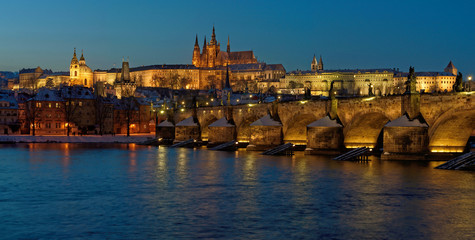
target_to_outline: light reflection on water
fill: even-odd
[[[475,173],[469,172],[436,170],[432,168],[441,162],[382,161],[373,158],[371,162],[340,162],[331,160],[327,157],[307,156],[299,153],[291,157],[265,157],[252,151],[218,152],[204,150],[174,149],[127,145],[41,144],[0,145],[0,218],[3,222],[0,227],[0,236],[7,238],[118,238],[122,239],[147,238],[288,238],[385,239],[473,239],[475,235],[473,224],[475,217]]]

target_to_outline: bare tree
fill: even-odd
[[[170,72],[167,78],[167,80],[168,84],[167,84],[169,88],[173,89],[178,88],[179,80],[179,75],[175,72]]]
[[[184,76],[180,78],[179,77],[178,83],[178,87],[179,89],[184,88],[186,88],[187,85],[190,84],[192,79],[188,77]]]
[[[130,130],[131,124],[136,118],[138,114],[136,112],[137,105],[136,103],[135,96],[134,96],[132,88],[125,86],[123,86],[122,93],[121,105],[123,106],[125,120],[127,132],[127,136],[130,136]]]
[[[99,95],[95,97],[96,122],[99,126],[99,134],[102,136],[104,134],[105,122],[108,117],[110,117],[113,111],[113,105],[112,107],[110,103],[108,103],[107,99]]]
[[[150,82],[151,86],[155,87],[159,87],[163,83],[163,79],[165,78],[159,76],[158,74],[154,74],[151,79]]]
[[[27,101],[26,106],[26,118],[28,123],[30,127],[31,133],[34,137],[36,133],[36,119],[38,114],[38,110],[37,112],[39,106],[36,105],[40,104],[36,101],[35,96],[36,98],[36,92],[31,99]]]
[[[26,107],[25,111],[26,115],[27,122],[28,122],[30,129],[32,135],[35,136],[36,132],[36,123],[38,112],[38,108],[40,103],[37,102],[36,99],[38,91],[38,88],[36,79],[29,79],[26,84],[28,89],[29,94],[31,95],[31,99],[27,101],[25,105]]]
[[[74,102],[73,96],[72,87],[69,86],[62,90],[67,92],[65,93],[67,94],[63,94],[63,99],[65,99],[65,101],[63,109],[65,117],[67,130],[67,136],[70,136],[71,130],[71,126],[75,119],[75,114],[79,104]]]

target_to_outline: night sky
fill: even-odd
[[[94,69],[107,69],[120,64],[122,57],[129,57],[131,66],[162,64],[191,64],[192,50],[197,33],[201,49],[205,34],[209,42],[213,23],[216,29],[217,39],[225,50],[228,34],[231,39],[231,51],[253,50],[258,60],[270,63],[282,63],[288,71],[299,69],[309,69],[313,55],[322,55],[326,69],[371,68],[399,68],[406,71],[411,64],[418,71],[442,71],[450,59],[465,76],[475,74],[475,0],[431,1],[398,0],[376,1],[344,1],[338,0],[316,1],[227,1],[94,1],[2,1],[1,23],[0,70],[17,71],[22,68],[42,67],[58,71],[68,70],[73,48],[83,49],[88,66]]]

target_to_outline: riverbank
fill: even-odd
[[[96,135],[74,136],[50,136],[46,135],[42,136],[18,135],[6,135],[0,136],[0,143],[141,143],[154,138],[154,134],[132,134],[128,137],[125,135],[102,135],[104,136]]]

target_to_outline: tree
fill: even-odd
[[[251,93],[257,93],[259,91],[257,81],[248,81],[247,85],[248,89]]]
[[[207,75],[208,89],[216,89],[218,86],[219,85],[218,80],[215,75],[209,75],[208,77]]]
[[[99,134],[102,135],[104,134],[105,122],[106,119],[111,116],[112,112],[113,112],[113,108],[112,104],[108,103],[107,99],[99,95],[95,97],[96,122],[99,126]]]
[[[36,101],[37,94],[38,92],[38,88],[36,79],[29,79],[26,83],[28,90],[29,88],[29,93],[31,97],[26,103],[26,107],[25,111],[27,121],[32,132],[31,133],[34,137],[36,133],[36,118],[39,113],[38,112],[38,106],[36,105],[40,104]]]
[[[184,76],[180,78],[179,77],[178,84],[178,89],[185,88],[186,88],[187,85],[191,83],[191,78]]]
[[[133,82],[135,82],[137,86],[143,86],[144,84],[143,78],[141,74],[139,75],[134,75],[133,78]]]
[[[238,81],[234,81],[234,84],[233,89],[236,91],[244,91],[246,87],[246,85],[244,81],[242,80],[236,80]]]
[[[167,77],[166,82],[166,86],[172,89],[176,89],[178,87],[179,81],[179,75],[175,72],[170,72]]]
[[[36,97],[36,93],[34,94],[33,94],[31,99],[27,101],[26,106],[26,115],[27,121],[30,127],[31,133],[34,137],[35,136],[36,128],[36,118],[38,114],[38,103],[35,98]]]
[[[302,83],[298,83],[294,81],[290,81],[288,85],[288,88],[293,89],[298,88],[302,88],[303,86],[303,84]]]
[[[124,86],[122,90],[122,95],[121,104],[123,107],[126,126],[127,132],[127,136],[130,136],[130,130],[131,124],[135,119],[137,114],[136,113],[136,107],[137,107],[134,94],[133,95],[133,91],[130,87]]]
[[[73,99],[73,87],[69,86],[64,88],[63,89],[63,99],[65,99],[65,101],[63,109],[65,117],[66,123],[67,132],[67,136],[70,136],[72,122],[75,120],[75,114],[79,104],[74,102]]]
[[[153,76],[152,74],[152,77],[150,81],[150,83],[152,87],[157,87],[161,86],[164,78],[159,76],[158,74],[154,74]]]
[[[460,71],[456,77],[455,83],[453,87],[453,89],[454,91],[459,92],[463,91],[463,77],[461,72]]]

